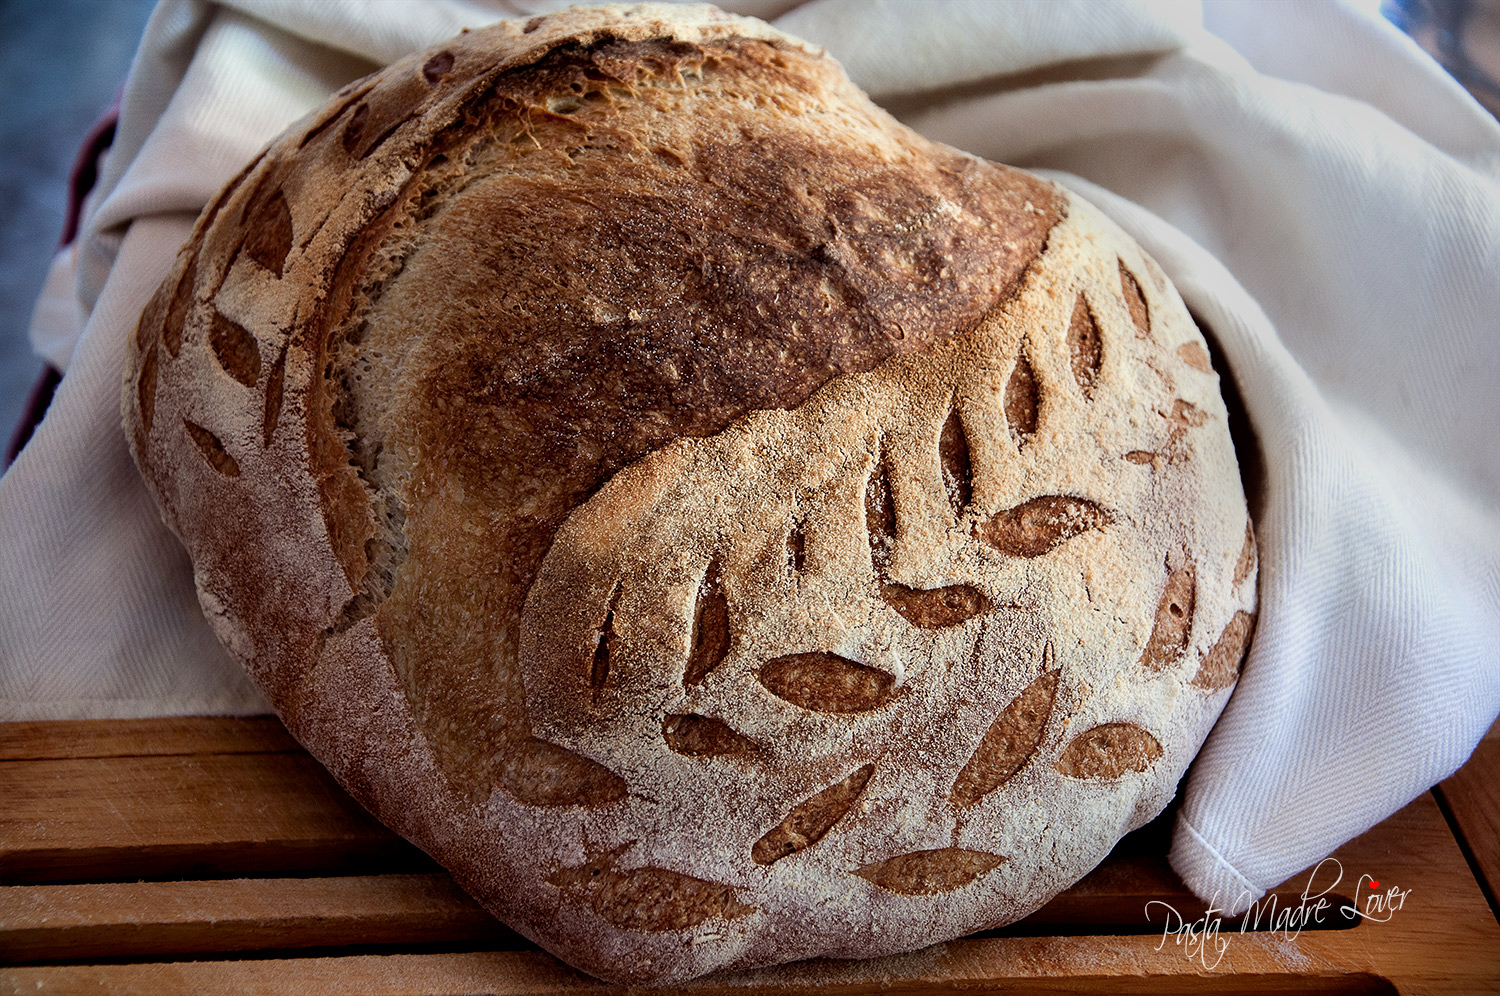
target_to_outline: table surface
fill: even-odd
[[[572,970],[490,918],[426,857],[368,817],[272,718],[0,723],[0,992],[407,994],[612,991]],[[1298,874],[1274,892],[1282,919],[1273,924],[1268,903],[1259,927],[1205,916],[1165,862],[1171,813],[1130,836],[1089,876],[1020,924],[899,956],[858,962],[818,961],[705,978],[672,992],[948,992],[1247,993],[1500,993],[1500,929],[1495,898],[1500,875],[1500,737],[1492,730],[1465,769],[1335,853],[1343,878],[1333,888],[1334,865]],[[1164,932],[1167,910],[1153,901],[1171,905],[1186,923],[1214,928],[1205,936]],[[1333,900],[1324,910],[1301,900],[1310,884]],[[1362,916],[1339,913],[1352,900]]]

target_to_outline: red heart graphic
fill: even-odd
[[[1380,883],[1378,881],[1371,879],[1370,884],[1372,888],[1378,888]]]

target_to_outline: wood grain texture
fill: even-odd
[[[352,945],[409,945],[431,943],[481,943],[487,949],[537,950],[534,945],[498,924],[444,874],[394,874],[366,876],[102,883],[0,887],[0,962],[123,958]],[[1152,929],[1142,911],[1147,898],[1165,901],[1193,917],[1202,913],[1202,904],[1189,894],[1160,857],[1111,858],[1082,882],[1021,923],[998,933],[1031,935]]]
[[[1500,930],[1434,797],[1429,793],[1336,852],[1344,877],[1330,892],[1352,897],[1371,912],[1369,879],[1410,892],[1388,921],[1364,920],[1352,929],[1241,933],[1225,922],[1223,959],[1210,970],[1144,919],[1143,904],[1152,899],[1170,903],[1190,919],[1203,911],[1165,864],[1159,834],[1133,835],[1095,871],[1022,924],[897,957],[855,962],[818,961],[708,978],[671,990],[688,993],[812,993],[999,991],[1110,993],[1480,993],[1500,990]],[[393,862],[376,855],[357,876],[8,886],[0,891],[0,993],[44,991],[134,993],[557,993],[613,989],[581,976],[497,925],[440,874],[388,874]],[[393,838],[370,822],[304,754],[233,752],[265,733],[226,727],[203,742],[229,741],[229,754],[116,756],[0,762],[0,866],[36,880],[32,859],[53,856],[42,877],[89,862],[55,857],[76,848],[92,861],[105,850],[128,866],[161,868],[131,854],[201,849],[249,853],[260,847],[302,849],[305,858],[350,867],[350,853]],[[1305,871],[1276,890],[1283,906],[1309,886]],[[1490,779],[1487,755],[1477,754],[1463,778]],[[236,951],[265,951],[274,957],[223,958]],[[449,951],[411,950],[439,939]],[[1331,868],[1325,868],[1313,891],[1331,883]],[[309,958],[286,955],[302,946],[316,949]],[[388,946],[389,954],[370,954],[371,945]],[[143,731],[149,743],[166,735]]]
[[[279,996],[495,996],[641,992],[608,985],[575,973],[544,953],[462,953],[87,966],[33,967],[0,970],[0,994],[30,994],[38,991],[107,992],[115,996],[152,996],[275,993]],[[1292,977],[1280,972],[1206,978],[1194,972],[1181,972],[1131,978],[1113,974],[1049,974],[1034,967],[1050,959],[1050,947],[1039,938],[987,943],[982,953],[961,942],[937,953],[934,949],[871,963],[808,962],[793,968],[713,976],[683,985],[649,991],[660,996],[683,993],[705,996],[743,996],[748,992],[773,992],[783,996],[850,996],[869,993],[914,994],[953,992],[1119,994],[1123,996],[1168,996],[1214,992],[1232,996],[1393,994],[1400,991],[1385,980],[1365,973],[1311,972]],[[1021,973],[995,969],[1007,964],[1029,966]],[[1134,952],[1121,950],[1127,960]]]
[[[353,802],[312,758],[302,753],[98,757],[0,762],[0,884],[66,881],[202,877],[368,869],[373,861],[393,870],[427,861]]]
[[[297,743],[274,716],[247,717],[181,717],[96,721],[47,721],[0,723],[0,761],[186,754],[236,754],[302,750]]]
[[[1473,870],[1483,884],[1492,912],[1500,918],[1500,842],[1500,737],[1496,737],[1497,724],[1481,742],[1468,762],[1436,789],[1458,831],[1462,835]]]
[[[490,916],[443,874],[398,875],[79,884],[0,887],[0,961],[74,960],[355,945],[474,944],[500,949],[533,947]]]

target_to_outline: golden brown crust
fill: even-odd
[[[123,397],[129,439],[148,482],[194,559],[204,611],[306,745],[374,812],[433,853],[508,922],[586,970],[624,980],[680,979],[724,966],[897,951],[1024,914],[1102,857],[1119,831],[1163,805],[1233,682],[1254,604],[1253,561],[1240,554],[1246,520],[1217,390],[1186,311],[1126,237],[1050,183],[924,141],[867,103],[829,59],[761,24],[698,8],[582,10],[468,33],[352,85],[270,148],[212,204],[139,324]]]
[[[433,741],[451,778],[476,801],[517,768],[492,766],[530,737],[515,686],[502,680],[478,695],[464,675],[485,674],[513,654],[521,605],[557,527],[570,510],[622,467],[677,438],[711,436],[748,411],[798,407],[827,380],[929,347],[972,325],[1010,294],[1059,217],[1057,197],[1048,184],[890,131],[874,109],[862,108],[828,62],[750,38],[710,43],[613,40],[556,49],[523,75],[503,79],[470,114],[483,124],[447,135],[423,159],[447,158],[435,182],[398,200],[358,258],[400,259],[400,271],[350,292],[352,317],[330,337],[350,343],[333,360],[347,384],[356,354],[406,352],[416,357],[364,376],[401,381],[398,388],[350,385],[343,424],[365,450],[404,448],[366,457],[366,478],[378,487],[415,488],[400,499],[428,513],[399,540],[417,553],[402,565],[408,576],[466,577],[498,563],[480,612],[513,622],[489,632],[431,619],[433,600],[473,613],[461,594],[415,585],[379,593],[381,629],[419,715],[441,714],[445,732]],[[528,511],[470,536],[450,529],[473,493]],[[395,408],[408,438],[392,446],[380,414]],[[836,143],[821,134],[832,118],[845,129]],[[608,669],[608,640],[594,654],[601,674]],[[704,108],[736,104],[738,113],[710,116]],[[456,631],[461,639],[434,641],[427,633]]]

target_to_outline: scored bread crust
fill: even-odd
[[[124,379],[125,432],[164,517],[189,550],[205,615],[303,744],[375,815],[430,852],[502,920],[579,968],[616,981],[662,981],[819,955],[858,957],[903,951],[1024,916],[1093,867],[1123,834],[1159,813],[1225,701],[1248,643],[1255,605],[1254,547],[1216,375],[1187,310],[1154,263],[1099,212],[1050,183],[923,140],[870,104],[825,55],[758,22],[696,7],[592,8],[469,32],[354,84],[277,140],[208,207],[138,326]]]

